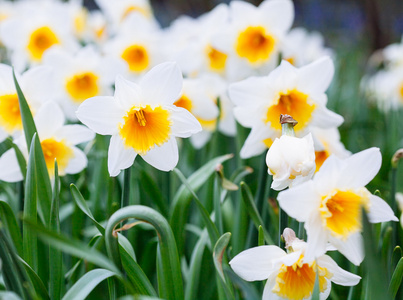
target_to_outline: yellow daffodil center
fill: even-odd
[[[59,43],[58,37],[56,35],[48,26],[44,26],[37,29],[31,33],[27,47],[28,50],[32,59],[36,61],[40,61],[44,52],[52,46]]]
[[[307,95],[298,91],[295,89],[286,93],[280,93],[278,97],[270,107],[268,108],[265,121],[266,123],[270,122],[273,129],[281,131],[281,125],[279,121],[280,114],[287,114],[293,116],[294,119],[298,121],[298,125],[295,127],[295,131],[299,131],[304,129],[308,124],[312,118],[312,114],[315,109],[315,104],[309,99]]]
[[[274,141],[272,140],[274,139],[268,138],[266,139],[264,139],[263,142],[267,147],[268,148],[270,148]]]
[[[122,54],[121,57],[128,63],[130,71],[137,72],[141,72],[145,70],[149,65],[149,57],[147,51],[143,46],[139,45],[132,45],[125,49]]]
[[[403,101],[403,82],[400,87],[400,93],[401,101]]]
[[[209,65],[209,67],[211,70],[219,72],[224,70],[226,62],[228,55],[216,49],[211,46],[207,46],[207,53]]]
[[[191,112],[192,106],[192,102],[184,93],[178,100],[174,102],[174,104],[175,106],[184,108],[190,112]]]
[[[273,52],[276,42],[274,38],[268,34],[267,34],[265,29],[261,26],[250,26],[240,33],[237,39],[236,44],[236,51],[239,56],[246,59],[251,63],[255,63],[264,61],[268,60]]]
[[[324,225],[330,232],[332,235],[346,239],[350,234],[361,230],[362,223],[361,220],[361,211],[362,207],[366,208],[369,204],[369,198],[370,194],[366,188],[362,188],[354,191],[350,190],[343,191],[337,190],[330,194],[322,197],[320,208],[321,217]]]
[[[160,107],[152,108],[148,105],[145,107],[133,107],[124,118],[124,122],[120,128],[120,135],[123,140],[126,147],[132,147],[138,154],[143,155],[156,146],[160,146],[169,140],[171,131],[171,123],[168,111]]]
[[[76,33],[80,34],[83,33],[86,27],[87,16],[88,14],[87,10],[85,8],[81,8],[76,14],[74,20],[74,26]]]
[[[217,120],[216,118],[212,119],[205,119],[198,117],[197,118],[197,119],[201,125],[204,130],[213,131],[215,130],[216,126]]]
[[[301,255],[297,262],[290,266],[282,265],[279,273],[276,278],[276,283],[272,291],[274,293],[283,298],[293,300],[301,300],[307,298],[312,295],[316,277],[316,272],[318,269],[319,289],[321,293],[325,291],[327,287],[327,279],[330,279],[333,275],[325,268],[317,267],[316,263],[307,264],[302,262],[303,256]]]
[[[291,57],[284,59],[290,63],[290,64],[295,65],[295,61],[294,57]]]
[[[10,94],[8,95],[4,95],[0,96],[0,124],[3,128],[8,134],[12,134],[16,130],[22,130],[22,122],[17,94]]]
[[[322,150],[324,151],[315,151],[315,158],[316,168],[315,172],[317,172],[320,168],[324,162],[330,155],[326,150]]]
[[[75,102],[80,103],[86,99],[98,95],[99,91],[98,80],[98,76],[91,72],[86,72],[77,74],[67,79],[66,88],[67,91],[71,97]]]
[[[58,141],[52,138],[42,140],[41,144],[47,168],[51,177],[54,173],[54,162],[56,158],[60,175],[61,174],[64,174],[64,171],[68,164],[71,158],[74,156],[73,151],[70,147],[66,145],[65,140]]]

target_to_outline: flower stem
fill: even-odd
[[[124,170],[124,179],[122,192],[121,203],[121,208],[128,206],[129,202],[130,190],[130,183],[131,171],[131,167],[130,167]]]

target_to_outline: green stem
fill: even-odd
[[[128,206],[129,202],[130,192],[130,183],[131,171],[131,167],[130,167],[124,170],[124,179],[122,192],[121,203],[121,207],[125,207]]]

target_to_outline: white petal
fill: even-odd
[[[91,130],[84,126],[75,124],[73,125],[66,125],[61,128],[57,133],[58,136],[67,140],[72,144],[75,145],[82,143],[87,142],[95,138],[95,133]]]
[[[154,167],[160,170],[165,171],[170,171],[174,169],[178,162],[178,148],[177,143],[175,137],[171,137],[168,141],[159,147],[157,146],[150,150],[144,155],[142,157],[145,161]]]
[[[107,97],[96,97],[90,98],[84,101],[79,107],[76,113],[77,116],[80,121],[94,131],[99,134],[106,135],[110,135],[115,134],[118,130],[118,124],[122,122],[122,118],[125,113],[124,111],[117,107],[116,103],[113,97],[105,96]]]
[[[181,92],[183,79],[182,74],[179,68],[175,62],[167,62],[158,65],[153,68],[141,79],[140,84],[144,97],[148,103],[156,105],[159,104],[173,104],[179,97]]]
[[[8,182],[15,182],[22,181],[23,179],[23,175],[22,175],[14,149],[11,149],[7,151],[0,157],[0,180]]]
[[[212,134],[211,133],[211,132],[204,130],[202,130],[202,131],[195,134],[190,137],[190,140],[194,148],[195,147],[197,149],[201,149],[210,139]]]
[[[112,178],[118,175],[120,171],[129,167],[132,165],[137,154],[132,148],[126,148],[124,145],[122,140],[118,134],[114,134],[116,135],[112,135],[108,151],[108,170]]]
[[[114,97],[117,105],[125,111],[129,110],[135,105],[146,104],[148,103],[142,103],[141,90],[139,85],[124,78],[120,75],[117,75],[115,83],[115,92]]]
[[[364,186],[368,184],[375,176],[378,172],[381,166],[382,161],[382,157],[379,148],[373,147],[360,152],[353,155],[345,159],[345,165],[341,171],[337,186],[342,189],[343,188],[348,189],[359,188]]]
[[[317,259],[318,266],[326,268],[329,272],[333,274],[333,276],[329,279],[333,282],[339,285],[348,286],[352,286],[358,284],[361,278],[361,277],[347,271],[346,271],[338,266],[337,264],[332,258],[327,255],[323,255]]]
[[[228,93],[231,100],[234,105],[247,107],[251,105],[254,106],[254,105],[267,102],[268,94],[267,81],[267,77],[250,77],[246,79],[235,83],[230,84],[228,89]]]
[[[324,106],[318,106],[315,110],[312,117],[312,125],[318,127],[327,129],[328,128],[337,127],[341,125],[344,121],[343,117],[331,111]]]
[[[313,180],[315,185],[315,188],[319,195],[326,195],[330,193],[337,187],[338,179],[340,178],[340,174],[342,166],[344,166],[345,162],[334,155],[327,158],[319,170],[314,176]]]
[[[273,261],[287,255],[281,248],[271,245],[269,246],[262,246],[251,248],[241,252],[232,259],[229,263],[234,272],[239,276],[245,280],[250,281],[263,280],[268,278],[273,271],[275,271]]]
[[[338,238],[334,237],[329,234],[329,242],[335,246],[340,253],[341,253],[349,260],[354,264],[358,266],[362,262],[364,258],[363,240],[362,236],[360,232],[357,232],[352,234],[348,237],[346,241],[344,241]]]
[[[244,127],[250,128],[263,124],[262,120],[258,117],[262,114],[262,107],[260,106],[248,106],[250,107],[242,106],[237,106],[239,107],[234,107],[233,113],[236,120]]]
[[[273,90],[280,92],[287,92],[291,89],[296,88],[297,77],[298,73],[296,68],[287,61],[282,60],[281,64],[268,75],[267,80]]]
[[[41,139],[47,138],[53,135],[55,131],[62,127],[65,121],[65,117],[60,107],[54,102],[48,100],[41,108],[38,112],[35,117],[35,124],[38,131],[38,134]]]
[[[290,29],[294,19],[294,6],[292,1],[286,0],[288,1],[280,0],[273,0],[269,1],[263,1],[259,7],[259,11],[262,15],[264,19],[263,19],[270,29],[274,31],[278,34],[283,34]]]
[[[298,87],[303,91],[309,93],[318,93],[325,92],[329,86],[333,77],[334,73],[334,65],[332,60],[328,57],[322,57],[311,63],[303,67],[298,70]]]
[[[375,195],[370,195],[370,206],[368,214],[369,221],[372,223],[375,223],[391,221],[399,221],[397,217],[395,216],[393,211],[386,201],[385,201],[381,198]]]
[[[202,130],[201,124],[199,122],[189,111],[185,109],[180,107],[173,106],[169,108],[170,114],[171,112],[170,118],[172,122],[171,129],[171,133],[173,136],[185,138]]]
[[[283,300],[285,299],[274,293],[272,291],[276,284],[276,280],[278,273],[278,272],[274,273],[268,278],[268,279],[265,285],[262,297],[262,300]]]
[[[277,198],[279,202],[281,208],[290,216],[297,219],[300,222],[306,222],[309,218],[312,212],[317,210],[319,207],[321,198],[316,192],[314,188],[313,182],[311,180],[291,188],[285,191],[280,192]]]
[[[74,156],[69,162],[67,166],[64,171],[65,174],[76,174],[82,171],[87,165],[87,158],[83,151],[79,149],[76,147],[72,147]],[[64,175],[61,172],[60,175]]]
[[[305,224],[305,227],[307,231],[308,236],[306,254],[305,252],[305,257],[307,261],[312,261],[326,252],[327,242],[327,232],[324,230],[320,214],[319,212],[313,212],[309,219]]]

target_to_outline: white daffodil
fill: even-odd
[[[204,72],[211,72],[225,77],[226,73],[226,62],[228,55],[212,46],[212,37],[228,25],[228,6],[225,4],[220,4],[212,10],[196,19],[180,19],[167,31],[166,44],[173,46],[166,50],[173,53],[172,56],[174,60],[178,62],[184,74],[193,77]]]
[[[314,61],[324,56],[333,56],[332,50],[324,47],[324,40],[322,36],[319,32],[313,32],[309,33],[306,29],[302,28],[294,28],[285,36],[284,43],[282,47],[282,55],[283,59],[289,61],[293,65],[297,67],[301,67]]]
[[[311,180],[279,193],[278,197],[279,205],[287,214],[300,222],[304,222],[308,237],[308,247],[306,253],[307,259],[313,259],[325,253],[326,243],[329,242],[353,263],[357,265],[362,262],[364,255],[361,232],[362,228],[361,212],[364,207],[371,223],[391,221],[398,221],[393,212],[386,202],[379,197],[371,194],[365,187],[379,171],[382,158],[378,148],[370,148],[342,160],[333,155],[329,157]]]
[[[399,68],[403,67],[403,36],[400,42],[401,43],[394,43],[389,45],[382,50],[383,55],[387,65],[388,69]]]
[[[399,192],[395,194],[395,198],[398,205],[400,212],[401,210],[400,221],[401,226],[403,229],[403,193],[401,193]]]
[[[229,263],[234,272],[246,281],[258,281],[267,279],[262,298],[264,300],[279,299],[307,300],[312,298],[313,291],[316,277],[318,274],[320,299],[325,299],[329,296],[332,282],[344,286],[352,286],[357,284],[361,278],[356,275],[341,269],[333,259],[327,255],[321,255],[315,260],[306,257],[305,252],[307,245],[304,241],[295,238],[287,244],[288,253],[276,246],[272,245],[255,247],[244,251],[235,256]],[[286,234],[287,228],[283,233]]]
[[[20,71],[24,70],[29,65],[35,65],[41,63],[44,52],[54,46],[58,45],[68,50],[73,50],[78,48],[78,43],[73,34],[70,17],[65,11],[65,7],[53,1],[25,1],[19,7],[18,14],[12,17],[7,19],[2,23],[1,30],[2,41],[11,52],[11,60],[16,69]]]
[[[160,41],[160,31],[151,25],[148,20],[140,15],[131,15],[125,20],[118,33],[114,38],[105,43],[104,47],[104,51],[106,55],[119,59],[125,64],[126,68],[125,76],[128,76],[134,79],[139,77],[144,74],[154,66],[160,62],[164,61],[163,56],[164,58]]]
[[[226,31],[215,36],[212,42],[214,48],[228,55],[227,64],[229,80],[232,81],[243,79],[254,74],[265,74],[274,68],[277,63],[280,46],[285,35],[291,27],[294,17],[294,11],[293,2],[288,0],[265,0],[257,7],[249,3],[242,1],[231,1],[229,6],[230,14],[230,23],[227,27]]]
[[[330,155],[334,155],[342,159],[346,158],[351,155],[351,152],[345,149],[345,147],[340,140],[340,133],[336,127],[325,129],[320,128],[316,127],[311,127],[310,129],[314,138],[315,157],[316,171],[318,171],[324,162]]]
[[[266,162],[269,174],[274,176],[271,188],[275,190],[282,190],[289,186],[291,187],[311,179],[315,171],[315,156],[313,140],[311,133],[301,138],[285,135],[275,139],[266,156]]]
[[[95,136],[94,132],[81,125],[64,125],[65,119],[63,112],[55,102],[48,101],[40,109],[34,119],[48,171],[51,178],[54,176],[54,164],[56,159],[58,166],[58,172],[60,176],[67,174],[75,174],[81,172],[87,165],[87,158],[83,151],[75,145],[92,140]],[[21,181],[23,178],[16,156],[14,149],[10,149],[0,157],[0,180],[11,182]],[[28,153],[25,139],[22,135],[16,142],[24,155],[28,158]]]
[[[75,112],[80,104],[85,100],[94,96],[107,95],[112,95],[112,88],[116,75],[124,71],[125,65],[116,59],[101,56],[92,46],[87,46],[78,51],[74,55],[59,48],[50,49],[44,56],[43,60],[45,65],[54,66],[54,71],[57,95],[55,97],[61,106],[68,119],[73,121],[77,120]]]
[[[110,142],[108,156],[108,169],[111,176],[117,176],[121,170],[130,167],[138,153],[148,163],[158,169],[165,171],[173,170],[178,161],[178,149],[175,137],[187,137],[201,130],[201,126],[194,116],[185,109],[172,104],[179,98],[182,87],[182,74],[176,63],[168,62],[156,66],[143,77],[138,84],[129,81],[118,75],[116,81],[114,97],[93,97],[83,102],[78,109],[77,114],[78,119],[97,133],[104,135],[112,135]]]
[[[8,136],[13,136],[15,137],[21,134],[23,129],[17,92],[16,91],[12,73],[12,68],[9,66],[4,64],[0,64],[0,141],[2,141]],[[31,69],[20,75],[16,72],[16,77],[30,108],[33,115],[35,115],[43,103],[53,99],[54,95],[54,88],[53,73],[51,68],[42,66],[38,66]]]
[[[334,67],[330,58],[325,57],[301,68],[296,68],[286,61],[282,61],[281,65],[264,77],[252,77],[229,86],[229,96],[235,106],[234,111],[235,118],[241,125],[252,129],[241,150],[241,158],[247,158],[259,154],[270,147],[275,137],[279,137],[281,133],[281,125],[278,121],[281,114],[288,114],[298,121],[298,125],[295,129],[297,136],[302,136],[309,132],[310,126],[325,128],[338,127],[344,119],[326,108],[327,98],[325,92],[331,81],[334,71]]]

